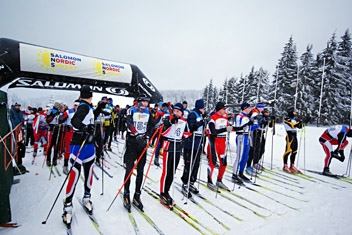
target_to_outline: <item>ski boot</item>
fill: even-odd
[[[84,208],[88,214],[92,214],[93,212],[92,202],[90,200],[91,196],[90,194],[86,194],[82,199],[82,204]]]
[[[190,185],[190,192],[195,193],[193,194],[198,194],[199,192],[199,190],[194,186],[194,182],[191,182]]]
[[[139,209],[143,212],[144,212],[143,207],[143,205],[140,198],[141,192],[135,192],[133,199],[133,202],[132,203]]]
[[[237,184],[242,185],[244,184],[242,180],[237,176],[239,175],[233,174],[232,177],[232,182]]]
[[[68,166],[63,166],[63,173],[66,175],[68,175],[69,171]]]
[[[330,172],[329,167],[324,167],[322,174],[328,176],[336,176],[334,174]]]
[[[258,163],[257,163],[255,164],[254,164],[253,168],[256,169],[259,174],[260,172],[258,171],[263,171],[264,169],[264,167]]]
[[[299,174],[301,174],[301,171],[297,168],[293,165],[295,164],[291,164],[290,170],[294,173]]]
[[[161,193],[160,196],[160,202],[166,206],[169,207],[170,210],[172,210],[174,205],[174,202],[170,195],[167,193]]]
[[[188,191],[188,187],[187,184],[182,184],[182,192],[185,197],[190,198],[192,197],[192,194]]]
[[[216,183],[216,186],[225,190],[229,191],[229,188],[225,185],[223,183],[219,178]]]
[[[210,181],[207,182],[207,187],[211,190],[217,192],[218,190],[216,186]]]
[[[246,177],[243,173],[244,172],[239,172],[239,176],[242,180],[243,181],[247,183],[250,183],[251,182],[249,178]]]
[[[337,157],[338,160],[342,162],[344,162],[345,159],[344,150],[340,150],[338,151],[340,156],[341,157]]]
[[[251,167],[247,167],[246,169],[246,173],[251,176],[253,176],[257,174],[257,170],[255,168]]]
[[[35,161],[35,158],[37,154],[37,150],[34,150],[33,152],[33,156],[31,164],[33,165]]]
[[[123,204],[125,208],[126,208],[129,213],[131,212],[131,207],[130,198],[130,194],[128,191],[127,193],[125,192],[123,196]]]
[[[51,160],[48,156],[46,160],[46,165],[49,167],[51,167]]]
[[[68,202],[70,203],[64,203],[62,218],[63,219],[63,223],[66,224],[66,225],[69,230],[71,225],[72,219],[72,209],[73,207],[72,202]]]
[[[292,171],[288,166],[287,164],[284,164],[283,171],[291,174],[295,172],[292,172]]]

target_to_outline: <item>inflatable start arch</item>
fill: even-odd
[[[129,64],[111,61],[105,59],[95,58],[40,46],[24,43],[9,39],[4,38],[0,38],[0,87],[17,88],[31,88],[65,90],[79,90],[82,85],[90,85],[94,92],[135,98],[143,94],[147,95],[153,104],[162,101],[163,97],[157,89],[136,65]]]
[[[13,167],[7,168],[5,164],[12,161],[11,156],[8,150],[12,142],[3,137],[10,132],[10,127],[8,122],[7,107],[7,90],[11,88],[29,88],[44,89],[67,90],[75,90],[79,91],[82,85],[89,85],[94,92],[122,96],[135,98],[143,94],[149,97],[151,103],[156,103],[163,100],[162,95],[138,67],[134,65],[81,55],[50,48],[34,45],[0,37],[0,224],[11,222],[11,212],[9,196],[13,179]]]

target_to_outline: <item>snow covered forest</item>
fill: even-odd
[[[213,85],[213,80],[204,88],[203,97],[205,101],[207,110],[213,109],[217,101],[221,100],[228,104],[237,104],[245,101],[254,104],[260,102],[266,102],[276,100],[275,107],[275,114],[280,122],[289,107],[296,107],[299,111],[300,116],[308,118],[312,122],[319,123],[324,125],[341,124],[348,124],[350,119],[352,78],[352,58],[351,35],[348,28],[339,41],[334,33],[328,41],[325,48],[315,56],[312,53],[313,44],[307,45],[306,50],[300,57],[297,54],[296,45],[292,36],[288,40],[283,49],[282,55],[277,64],[274,74],[270,75],[264,68],[255,69],[253,66],[251,70],[247,75],[234,76],[224,80],[222,87],[218,88]]]

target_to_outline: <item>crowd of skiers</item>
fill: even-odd
[[[111,151],[111,143],[118,137],[125,141],[124,161],[125,169],[123,192],[123,205],[130,212],[132,202],[143,212],[143,204],[141,198],[144,167],[147,161],[147,147],[153,147],[154,159],[154,165],[163,167],[160,182],[160,201],[167,206],[172,207],[174,203],[169,193],[179,161],[183,157],[184,167],[181,179],[182,185],[180,189],[187,198],[200,192],[195,185],[198,178],[198,172],[202,154],[205,148],[208,162],[207,175],[207,185],[209,189],[216,191],[220,188],[229,190],[223,180],[228,162],[228,152],[230,140],[230,133],[236,132],[236,139],[231,141],[236,143],[236,156],[233,164],[232,181],[240,185],[250,181],[249,177],[262,172],[263,166],[261,160],[265,150],[265,144],[268,128],[275,127],[275,118],[263,103],[257,103],[253,109],[249,103],[243,102],[240,106],[240,112],[236,115],[226,113],[227,106],[222,102],[218,102],[213,110],[206,112],[203,99],[195,100],[194,109],[189,110],[187,100],[182,103],[159,102],[151,109],[148,96],[137,97],[132,105],[122,109],[117,105],[113,105],[112,99],[104,96],[94,108],[92,101],[93,94],[89,86],[83,86],[80,91],[80,97],[70,108],[62,102],[56,102],[50,107],[44,109],[31,107],[21,112],[25,118],[16,117],[20,108],[20,104],[15,104],[11,112],[14,127],[21,121],[26,128],[26,145],[33,145],[33,163],[37,154],[39,144],[43,146],[47,166],[58,165],[58,159],[63,157],[63,173],[69,174],[64,205],[63,222],[69,225],[72,219],[72,199],[83,165],[84,179],[84,194],[82,203],[88,212],[92,213],[93,208],[90,193],[92,185],[94,164],[100,165],[105,151]],[[352,131],[346,125],[339,125],[327,129],[322,135],[319,140],[326,154],[324,165],[323,174],[331,175],[329,168],[332,157],[344,162],[344,149],[348,143],[346,137],[352,137]],[[302,173],[295,165],[295,159],[298,147],[297,135],[298,129],[304,127],[305,122],[297,119],[297,112],[296,108],[289,108],[283,123],[286,131],[286,147],[283,156],[283,171],[290,173]],[[130,177],[134,167],[137,172],[133,196],[131,202]],[[215,177],[214,168],[219,168]],[[333,145],[337,146],[334,150]]]

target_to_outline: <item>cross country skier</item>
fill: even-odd
[[[236,137],[236,141],[237,151],[236,158],[233,164],[233,172],[232,179],[234,183],[241,184],[244,182],[242,181],[248,182],[250,181],[243,173],[248,160],[250,147],[249,138],[249,132],[250,128],[253,124],[253,121],[249,119],[249,114],[251,110],[250,104],[244,101],[241,105],[241,112],[236,116],[235,123],[236,132],[237,136]]]
[[[183,117],[187,120],[188,116],[190,112],[190,110],[188,108],[188,102],[187,101],[183,101],[183,104],[182,102],[184,111]]]
[[[292,173],[301,173],[301,171],[295,167],[294,163],[295,161],[295,157],[297,153],[298,146],[297,135],[297,130],[302,128],[302,122],[296,119],[297,114],[297,110],[292,107],[287,110],[287,115],[284,120],[284,126],[287,133],[286,138],[286,146],[285,151],[283,157],[283,161],[284,165],[283,169],[285,172]],[[290,155],[290,168],[288,165],[288,158]]]
[[[36,117],[33,122],[33,128],[35,143],[34,141],[33,159],[32,163],[34,163],[34,158],[36,157],[39,143],[42,142],[44,150],[44,155],[46,155],[47,143],[48,143],[47,139],[48,129],[48,124],[46,121],[46,112],[41,109],[41,111],[38,111],[38,115]]]
[[[64,223],[70,226],[72,219],[72,199],[74,195],[75,189],[81,173],[81,166],[83,166],[84,174],[84,195],[82,201],[83,206],[88,213],[92,213],[93,209],[92,203],[90,199],[91,195],[90,193],[93,180],[93,164],[95,159],[94,136],[94,120],[99,114],[101,107],[99,107],[93,111],[92,102],[92,91],[88,85],[83,85],[80,91],[80,103],[74,115],[71,120],[71,123],[74,129],[73,137],[70,146],[70,161],[73,165],[70,171],[68,181],[66,188],[66,196],[64,201],[64,205],[62,218]]]
[[[265,107],[265,105],[261,103],[258,103],[254,109],[252,109],[249,115],[253,121],[254,122],[252,126],[250,128],[250,140],[251,138],[250,145],[249,156],[248,158],[246,172],[251,176],[257,173],[258,172],[255,168],[251,166],[254,158],[256,160],[260,158],[259,157],[261,149],[261,145],[263,136],[263,130],[261,124],[261,123],[264,119],[263,118],[262,110],[263,111]],[[256,161],[257,165],[258,161]]]
[[[75,100],[72,108],[66,110],[67,118],[65,122],[63,124],[64,128],[64,158],[63,173],[67,175],[69,171],[68,164],[69,159],[70,155],[70,143],[72,139],[73,135],[73,128],[71,122],[71,120],[80,102],[79,100]]]
[[[177,168],[180,159],[180,155],[182,150],[182,137],[188,137],[190,133],[185,132],[187,121],[183,117],[183,105],[180,103],[176,103],[173,107],[171,115],[164,119],[164,124],[163,131],[161,134],[163,137],[162,145],[163,151],[163,164],[161,177],[160,182],[160,201],[164,204],[171,207],[174,205],[173,200],[169,194],[169,191],[174,178],[174,174]]]
[[[170,112],[169,107],[167,103],[163,103],[161,106],[161,108],[160,112],[157,113],[156,118],[156,119],[160,120],[155,124],[155,128],[156,128],[160,127],[163,123],[164,120],[169,118],[170,114]],[[159,157],[160,151],[162,144],[162,138],[159,138],[158,142],[155,144],[156,146],[154,162],[154,166],[155,165],[159,167],[160,166],[159,161]]]
[[[204,138],[204,123],[203,116],[205,113],[204,107],[204,103],[203,98],[195,101],[195,109],[189,113],[187,120],[188,126],[192,135],[184,141],[184,149],[183,153],[184,163],[184,170],[181,179],[183,183],[182,187],[183,193],[187,196],[191,196],[190,192],[198,195],[199,191],[194,185],[196,181],[200,162],[200,156],[202,152],[202,138]],[[188,175],[191,174],[191,176]]]
[[[59,156],[60,146],[62,131],[63,130],[62,125],[66,120],[68,116],[67,115],[64,111],[65,110],[65,106],[63,102],[55,102],[52,109],[48,111],[46,118],[46,122],[47,121],[49,125],[48,142],[47,152],[46,163],[49,168],[52,165],[56,166],[57,164],[57,160]],[[51,162],[51,159],[52,148],[54,148],[54,152],[52,160]]]
[[[254,118],[254,124],[257,122],[257,125],[252,125],[251,132],[251,144],[249,154],[249,159],[248,157],[246,172],[251,175],[259,172],[263,170],[263,166],[259,164],[259,162],[264,153],[265,149],[265,144],[266,140],[265,138],[265,134],[267,127],[273,127],[272,118],[274,118],[269,116],[270,115],[269,110],[265,108],[264,104],[257,104],[255,109],[253,109],[251,113],[252,113],[251,118],[255,117]],[[253,161],[253,166],[251,165]]]
[[[143,179],[143,173],[146,160],[147,151],[143,150],[147,147],[148,134],[150,130],[154,124],[154,118],[150,115],[148,107],[149,98],[145,96],[141,96],[136,99],[137,102],[130,108],[127,110],[126,123],[127,127],[126,144],[126,149],[124,157],[126,166],[124,181],[126,182],[124,186],[124,199],[123,204],[126,209],[130,212],[131,205],[130,198],[130,177],[127,181],[126,180],[132,170],[136,160],[140,157],[142,152],[144,151],[144,153],[139,162],[136,168],[137,170],[137,174],[135,184],[135,191],[133,199],[133,204],[143,211],[143,206],[142,202],[140,198],[141,194],[141,187]]]
[[[208,177],[207,185],[211,190],[217,191],[217,186],[226,190],[228,190],[227,186],[223,184],[222,179],[226,169],[227,165],[227,157],[226,153],[227,145],[227,133],[233,131],[233,128],[228,121],[225,104],[222,102],[217,102],[215,110],[217,111],[212,115],[210,117],[207,128],[209,131],[209,142],[207,150],[208,156],[208,169],[207,173]],[[217,179],[216,186],[213,184],[212,177],[215,166],[217,159],[220,163],[218,170],[218,174]]]
[[[322,173],[329,176],[334,175],[330,172],[329,168],[332,158],[335,158],[342,162],[345,160],[344,149],[348,144],[348,140],[345,138],[350,137],[352,137],[352,130],[347,127],[348,126],[342,125],[336,125],[325,130],[321,136],[320,135],[319,141],[322,146],[326,156],[324,160],[324,168]],[[336,149],[334,151],[333,149],[333,145],[337,145]]]

